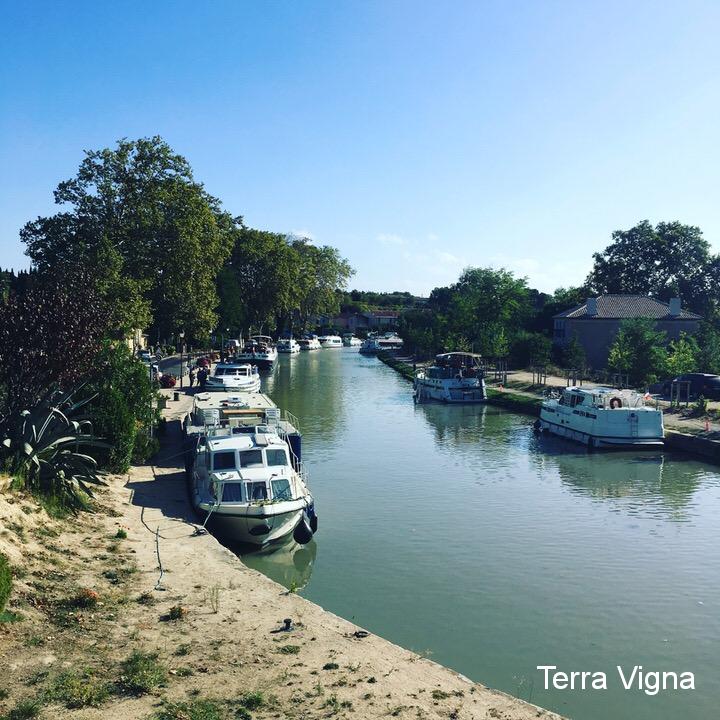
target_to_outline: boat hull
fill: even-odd
[[[442,402],[452,404],[467,404],[482,403],[487,400],[484,386],[471,387],[463,386],[436,386],[418,382],[416,385],[416,396],[419,401],[424,401],[428,400]]]
[[[292,535],[296,527],[302,520],[305,504],[299,501],[292,503],[290,509],[280,509],[272,505],[264,506],[242,506],[234,507],[225,505],[212,509],[212,504],[200,503],[196,506],[199,512],[206,516],[212,510],[209,523],[214,531],[235,542],[261,547],[282,541]]]
[[[583,426],[576,424],[570,424],[570,420],[561,417],[557,417],[557,413],[552,414],[542,409],[540,418],[536,424],[538,430],[550,433],[584,445],[588,447],[600,449],[605,448],[641,448],[656,449],[664,445],[664,438],[661,424],[659,428],[646,427],[639,431],[637,435],[627,434],[603,428],[596,423],[587,423]]]

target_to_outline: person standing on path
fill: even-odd
[[[196,375],[195,372],[194,368],[190,367],[189,372],[189,384],[190,388],[192,388],[194,384]]]
[[[205,389],[208,372],[203,366],[198,372],[197,377],[200,389],[204,391]]]

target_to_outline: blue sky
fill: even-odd
[[[643,220],[676,220],[701,226],[716,251],[720,251],[720,209],[718,179],[720,164],[720,2],[402,2],[313,2],[26,2],[2,0],[0,55],[0,266],[27,267],[17,232],[25,221],[53,211],[52,191],[59,181],[73,175],[85,149],[107,147],[120,138],[159,134],[190,161],[198,178],[233,212],[258,228],[310,234],[317,243],[336,245],[357,269],[353,287],[426,293],[434,286],[453,282],[465,265],[507,266],[544,291],[582,281],[590,267],[592,253],[608,244],[612,231]]]

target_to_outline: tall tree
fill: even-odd
[[[41,270],[52,269],[56,273],[81,264],[90,270],[95,285],[113,308],[113,324],[119,333],[150,326],[162,336],[183,329],[191,336],[208,335],[216,323],[215,310],[217,303],[214,278],[230,252],[232,220],[194,178],[188,162],[159,137],[134,140],[120,140],[116,148],[87,152],[75,177],[59,184],[54,194],[56,203],[66,209],[54,215],[29,222],[20,233],[34,266]]]
[[[666,334],[655,329],[655,324],[651,319],[643,318],[636,318],[623,321],[620,329],[609,351],[608,365],[610,369],[629,374],[632,381],[638,383],[647,384],[657,381],[667,370]]]
[[[667,302],[672,297],[678,296],[695,311],[705,314],[709,313],[720,302],[720,257],[711,253],[709,244],[703,237],[700,228],[675,222],[660,222],[654,227],[645,219],[633,228],[613,232],[612,237],[613,242],[601,252],[594,254],[594,266],[586,282],[595,293],[645,294]]]

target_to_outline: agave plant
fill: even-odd
[[[102,475],[94,458],[84,452],[92,448],[105,448],[109,446],[94,436],[91,423],[88,419],[76,420],[72,418],[94,398],[87,398],[76,403],[72,400],[80,388],[65,394],[56,389],[50,391],[30,410],[24,410],[0,421],[0,453],[7,471],[28,490],[42,497],[48,498],[73,511],[86,507],[85,496],[93,496],[92,487],[103,484]]]

